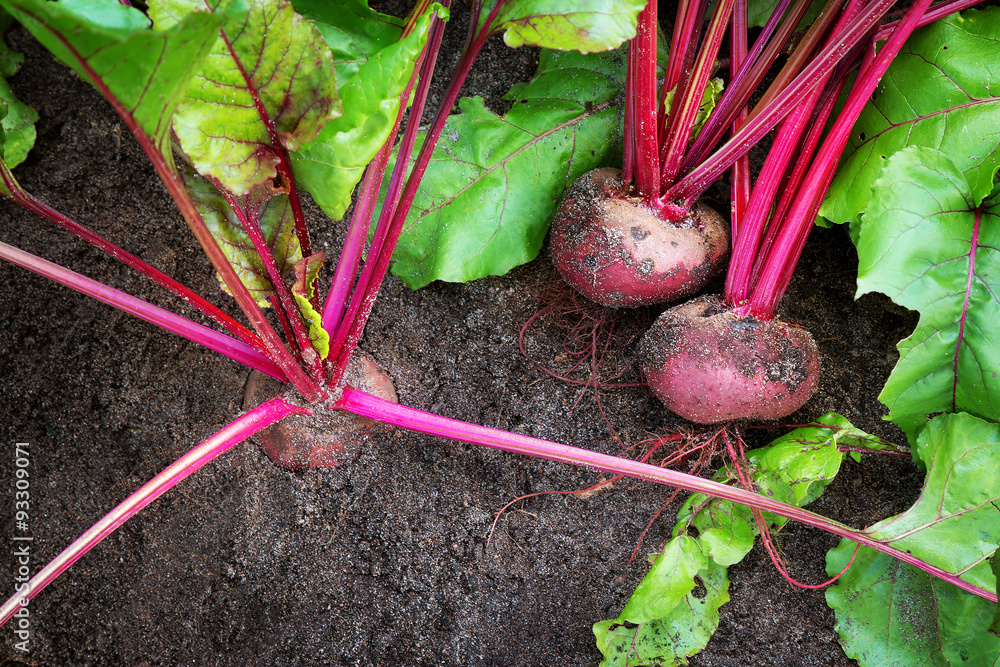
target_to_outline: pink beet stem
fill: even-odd
[[[997,596],[954,575],[874,538],[863,531],[858,531],[825,517],[756,493],[661,467],[523,435],[468,423],[436,415],[388,401],[348,386],[337,404],[337,408],[409,430],[559,462],[590,467],[607,472],[659,483],[741,504],[788,518],[854,541],[891,556],[980,597],[996,602]]]
[[[309,414],[308,410],[288,403],[280,398],[273,398],[230,424],[190,451],[133,493],[73,542],[33,577],[0,607],[0,625],[6,623],[18,609],[25,606],[42,590],[100,542],[142,509],[179,483],[228,450],[260,430],[292,414]]]

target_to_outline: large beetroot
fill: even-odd
[[[591,300],[607,306],[639,306],[672,301],[699,291],[722,269],[729,250],[728,224],[716,211],[698,204],[682,219],[672,222],[664,220],[641,198],[628,196],[619,169],[604,168],[589,172],[575,182],[568,191],[553,221],[551,243],[553,261],[566,281]]]
[[[647,333],[642,344],[643,365],[649,386],[670,410],[690,421],[707,424],[745,418],[778,419],[800,408],[818,388],[819,354],[813,338],[804,328],[779,320],[761,321],[750,315],[738,315],[720,297],[708,296],[693,300],[665,311]]]

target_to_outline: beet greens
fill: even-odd
[[[754,524],[779,526],[788,517],[849,540],[830,556],[831,569],[858,543],[865,563],[897,563],[928,588],[935,577],[953,584],[941,599],[983,607],[997,596],[982,566],[998,545],[971,538],[994,520],[988,465],[975,465],[959,483],[953,473],[963,462],[995,459],[996,426],[964,414],[937,419],[920,432],[919,457],[929,469],[924,501],[899,518],[862,532],[799,508],[819,495],[839,466],[842,448],[868,449],[871,440],[836,415],[741,458],[754,464],[750,472],[735,466],[708,480],[640,462],[459,421],[406,407],[367,388],[380,369],[356,352],[359,340],[442,134],[447,150],[484,154],[471,178],[485,192],[491,184],[484,174],[550,146],[544,142],[589,134],[596,147],[613,127],[615,86],[603,82],[566,101],[571,88],[557,78],[538,79],[511,92],[519,104],[499,121],[475,101],[462,103],[463,116],[448,120],[476,55],[490,37],[503,33],[506,43],[585,52],[611,50],[638,33],[628,50],[624,172],[616,188],[631,188],[658,218],[682,220],[709,183],[735,164],[737,180],[748,178],[746,164],[736,161],[786,116],[773,151],[777,163],[764,191],[759,180],[740,218],[734,222],[738,279],[726,280],[729,303],[764,321],[774,315],[854,120],[904,39],[923,18],[928,1],[912,5],[873,57],[863,58],[891,1],[848,6],[837,25],[816,22],[758,109],[744,114],[750,95],[808,8],[808,2],[781,2],[752,48],[746,48],[747,7],[741,0],[720,1],[696,50],[708,2],[681,3],[663,86],[656,91],[656,8],[635,0],[482,0],[475,2],[466,46],[429,129],[421,137],[419,128],[451,4],[420,1],[405,21],[378,14],[356,0],[329,3],[280,0],[150,0],[147,16],[124,0],[52,3],[41,0],[0,0],[3,7],[55,55],[101,92],[141,146],[249,327],[170,277],[30,195],[10,171],[25,158],[33,139],[33,111],[17,102],[5,81],[0,90],[5,105],[2,174],[3,196],[104,251],[194,306],[229,334],[221,333],[1,242],[0,257],[162,327],[289,385],[284,394],[264,400],[149,481],[75,541],[0,608],[3,623],[63,571],[150,502],[247,437],[282,424],[301,434],[356,415],[411,430],[661,483],[694,492],[650,578],[669,581],[670,596],[635,602],[603,628],[602,646],[637,640],[645,623],[671,616],[699,579],[711,592],[696,641],[669,649],[677,660],[705,646],[726,592],[726,570],[752,546]],[[299,193],[306,189],[333,219],[343,214],[360,180],[347,235],[327,294],[321,274],[327,257],[313,249]],[[291,438],[267,453],[290,468],[341,464],[344,459]],[[807,173],[786,172],[793,156],[806,162],[850,68],[857,61],[859,72],[844,106]],[[569,67],[607,79],[617,57],[546,54],[541,75]],[[734,33],[731,84],[717,102],[705,90],[729,23]],[[977,249],[990,238],[980,225],[992,202],[984,194],[975,205],[967,276],[971,285]],[[549,157],[547,171],[566,180],[599,153]],[[946,159],[909,148],[886,167],[884,179],[908,168],[907,158],[929,161],[947,173]],[[763,218],[779,178],[802,197],[776,203],[786,217]],[[964,534],[962,553],[943,559],[934,545],[945,530]],[[966,482],[990,497],[971,508],[951,490]],[[507,269],[485,261],[483,266],[455,271],[466,278]],[[536,253],[542,232],[536,228],[514,264]],[[887,196],[865,212],[875,226],[891,204]],[[488,120],[498,129],[469,143],[476,120]],[[17,57],[0,51],[0,74],[11,77]],[[835,607],[861,604],[856,596],[844,603],[839,588],[829,594]],[[727,549],[727,532],[743,536],[740,547]],[[718,151],[707,154],[728,130],[732,136]],[[413,285],[441,276],[431,273],[413,279]],[[643,659],[663,661],[663,654],[643,653]],[[706,121],[693,145],[692,131]],[[954,389],[952,412],[961,408]],[[698,113],[715,104],[706,120]]]

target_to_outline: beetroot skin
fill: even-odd
[[[258,432],[253,437],[276,464],[287,470],[298,471],[311,468],[337,467],[356,458],[371,431],[382,426],[379,422],[342,411],[332,411],[322,406],[313,406],[311,416],[293,415]],[[351,358],[345,377],[347,384],[389,401],[398,402],[393,382],[371,357],[358,348]],[[287,386],[258,371],[252,371],[246,387],[244,409],[248,410],[273,397],[287,391]]]
[[[770,420],[785,417],[804,405],[817,388],[820,370],[818,350],[812,336],[804,328],[778,320],[765,321],[735,315],[723,300],[714,296],[706,296],[672,308],[663,313],[645,335],[641,347],[644,371],[650,387],[669,409],[688,420],[705,425],[741,419]]]
[[[663,221],[641,199],[624,197],[620,169],[602,168],[584,174],[568,190],[553,220],[551,238],[552,258],[564,279],[589,299],[607,306],[636,306],[667,302],[691,295],[704,287],[722,268],[729,251],[728,225],[718,213],[699,203],[685,219],[674,222]]]

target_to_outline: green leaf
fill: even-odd
[[[460,100],[461,113],[450,117],[432,157],[394,255],[393,272],[414,290],[436,280],[463,282],[490,275],[501,275],[537,256],[562,192],[580,175],[610,161],[617,152],[618,113],[609,102],[623,90],[624,62],[622,52],[589,55],[543,51],[536,78],[511,90],[515,105],[502,119],[485,108],[479,97]]]
[[[400,35],[399,29],[370,10],[366,14],[350,12],[340,7],[340,15],[329,8],[309,14],[332,49],[342,84],[337,92],[343,103],[343,115],[329,122],[314,141],[306,144],[291,157],[297,182],[332,219],[340,219],[350,204],[353,190],[362,177],[366,166],[380,150],[396,123],[400,97],[411,77],[415,63],[427,40],[431,16],[446,12],[436,3],[418,19],[411,34],[401,41],[390,41],[383,45],[383,37],[389,34]],[[353,19],[338,26],[322,23],[320,16],[335,21],[343,14]],[[379,39],[364,39],[371,34],[379,35]],[[311,2],[305,4],[317,10]]]
[[[320,252],[299,260],[294,264],[295,281],[290,290],[300,312],[309,327],[309,336],[313,347],[320,355],[323,360],[329,356],[329,348],[330,336],[323,327],[321,314],[313,308],[312,301],[316,296],[315,285],[320,271],[325,261],[324,253]]]
[[[729,584],[726,569],[709,560],[706,567],[695,575],[703,590],[689,592],[666,617],[640,623],[618,620],[599,621],[593,628],[599,648],[603,654],[602,667],[635,667],[641,665],[686,665],[686,658],[703,650],[719,625],[719,607],[729,600],[728,588]]]
[[[0,101],[4,111],[2,123],[2,159],[8,168],[12,169],[23,162],[35,142],[36,134],[34,124],[39,118],[36,110],[17,99],[6,80],[16,74],[25,56],[11,50],[0,38]],[[0,35],[5,34],[13,21],[13,16],[0,8]],[[4,186],[0,184],[0,190],[7,191]]]
[[[149,10],[157,28],[170,28],[186,17],[205,13],[206,9],[223,18],[222,33],[190,85],[174,117],[174,130],[182,147],[200,173],[216,178],[235,194],[246,194],[252,187],[276,176],[276,168],[284,149],[294,151],[318,134],[328,120],[342,113],[336,93],[332,55],[315,27],[296,13],[289,0],[208,0],[153,0]]]
[[[847,654],[865,665],[995,665],[1000,663],[1000,639],[988,631],[995,614],[995,605],[879,552],[862,547],[853,565],[826,594],[829,605],[836,611],[838,632]],[[872,537],[896,547],[984,589],[996,592],[996,577],[988,562],[1000,543],[1000,477],[996,464],[1000,451],[1000,427],[967,414],[940,415],[921,430],[916,443],[920,459],[926,463],[928,472],[919,499],[910,509],[867,530]],[[854,550],[855,543],[845,540],[827,556],[827,569],[831,576],[843,570]]]
[[[619,622],[640,623],[660,618],[669,613],[695,586],[694,576],[709,564],[696,539],[681,534],[669,541],[661,554],[657,555],[651,571],[642,581],[618,618]]]
[[[1000,97],[991,92],[994,83],[1000,89],[1000,61],[997,57],[996,41],[1000,36],[1000,11],[993,8],[983,11],[972,10],[949,16],[913,33],[884,76],[874,97],[855,124],[851,140],[842,157],[840,167],[820,212],[822,216],[834,222],[855,221],[865,209],[876,181],[887,159],[906,146],[922,146],[941,150],[951,157],[974,193],[985,193],[991,189],[1000,151]]]
[[[366,0],[293,0],[295,9],[314,24],[331,50],[337,79],[341,84],[359,73],[361,67],[377,53],[399,41],[406,21],[396,17],[379,13],[369,8]]]
[[[585,53],[614,49],[635,36],[638,13],[647,5],[646,0],[506,0],[498,12],[491,27],[494,33],[504,31],[504,42],[510,47],[529,46],[563,50],[573,50]],[[478,24],[482,26],[500,0],[483,2]]]
[[[0,75],[4,78],[10,78],[16,74],[24,60],[23,54],[18,53],[12,50],[2,38],[7,34],[14,22],[14,16],[0,8]]]
[[[217,187],[186,166],[182,171],[188,191],[191,195],[202,218],[243,283],[260,306],[271,306],[269,298],[275,291],[263,262],[243,228],[237,213]],[[233,196],[243,215],[256,215],[264,238],[274,257],[279,273],[288,281],[294,273],[296,263],[302,258],[289,198],[286,194],[276,194],[265,184],[260,186],[246,196]],[[219,276],[220,285],[228,292],[224,282]]]
[[[831,412],[816,420],[817,425],[798,428],[772,442],[769,446],[748,452],[746,457],[758,467],[778,473],[791,487],[794,496],[789,502],[801,507],[816,500],[838,472],[844,456],[838,447],[852,446],[859,441],[869,441],[874,437],[855,427],[841,415]]]
[[[35,142],[36,132],[34,124],[39,118],[36,110],[18,100],[5,79],[0,78],[0,100],[6,108],[6,113],[2,120],[3,138],[3,159],[8,168],[12,169],[23,162]]]
[[[890,408],[889,418],[904,428],[911,440],[929,413],[965,411],[993,420],[1000,419],[1000,346],[994,333],[1000,317],[1000,227],[997,223],[1000,207],[987,203],[977,227],[975,209],[978,202],[959,166],[943,152],[913,146],[895,154],[886,164],[862,223],[858,244],[859,264],[858,296],[875,290],[887,295],[896,303],[921,313],[915,332],[899,344],[900,358],[879,398]]]
[[[217,18],[203,13],[190,16],[169,30],[150,30],[148,19],[137,9],[123,6],[116,0],[78,0],[55,3],[38,0],[0,0],[2,4],[49,50],[112,100],[121,114],[151,139],[154,146],[171,164],[170,119],[192,76],[215,40],[220,22]]]
[[[728,581],[725,568],[740,561],[751,550],[758,528],[750,510],[746,507],[694,493],[681,508],[671,540],[649,574],[641,583],[617,619],[596,624],[594,630],[599,647],[605,657],[603,665],[686,665],[686,658],[704,648],[718,625],[718,609],[728,598]],[[817,498],[839,469],[843,456],[837,447],[873,439],[839,415],[830,412],[817,421],[824,426],[801,427],[774,441],[771,446],[747,452],[748,471],[760,493],[800,506]],[[718,481],[735,484],[736,473],[727,466],[713,477]],[[692,593],[697,579],[701,581],[705,596]],[[772,525],[783,525],[784,519],[765,514]],[[698,530],[698,538],[692,538],[687,533],[692,526]]]
[[[984,421],[968,414],[938,416],[922,430],[917,439],[918,456],[928,466],[924,486],[918,501],[904,513],[876,524],[865,531],[874,538],[896,547],[985,589],[993,590],[996,582],[986,561],[1000,546],[1000,473],[1000,425]]]
[[[852,565],[826,593],[827,602],[836,614],[836,629],[848,657],[858,660],[862,667],[910,667],[914,665],[997,665],[1000,661],[1000,639],[988,632],[994,604],[870,548],[862,547]],[[839,546],[827,554],[827,572],[833,577],[846,566],[854,551],[855,543],[844,539]]]

